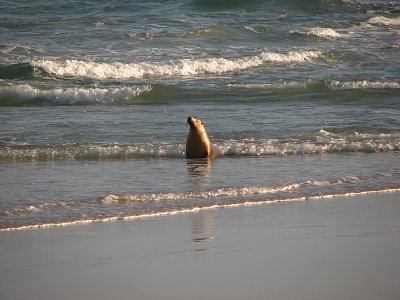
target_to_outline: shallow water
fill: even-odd
[[[399,189],[400,112],[399,25],[399,3],[380,1],[274,1],[266,3],[259,1],[204,1],[156,1],[140,4],[122,1],[116,4],[60,2],[43,3],[3,2],[0,23],[0,165],[1,170],[0,227],[6,229],[153,215],[252,202],[293,200],[330,195]],[[197,115],[203,120],[218,157],[213,162],[185,160],[186,117]]]

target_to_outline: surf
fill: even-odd
[[[350,153],[372,153],[400,151],[400,133],[363,133],[353,132],[352,134],[336,133],[321,129],[320,131],[312,133],[305,133],[296,137],[268,138],[222,139],[217,137],[213,138],[214,151],[221,157],[263,157],[270,156],[303,155]],[[116,160],[139,159],[181,159],[185,157],[185,144],[179,141],[139,143],[135,144],[109,143],[79,143],[49,146],[45,145],[19,144],[11,140],[5,145],[0,145],[0,161],[48,161],[71,160]]]
[[[302,63],[309,62],[316,58],[321,57],[322,53],[318,51],[291,51],[287,53],[283,53],[266,51],[258,55],[239,58],[216,57],[193,59],[189,58],[183,59],[172,60],[168,62],[143,62],[129,63],[113,62],[109,63],[105,62],[97,62],[77,60],[36,60],[32,61],[32,65],[43,70],[47,73],[56,76],[67,77],[88,78],[104,80],[107,79],[138,79],[167,76],[196,76],[210,74],[222,74],[237,71],[245,70],[257,67],[267,63]]]
[[[141,94],[149,92],[153,89],[151,85],[124,86],[112,86],[94,87],[86,86],[49,87],[43,87],[39,85],[25,83],[21,84],[10,84],[0,85],[0,97],[3,99],[0,105],[15,106],[41,105],[45,104],[50,105],[82,105],[101,104],[110,105],[116,103],[129,103],[129,101],[139,97]]]
[[[396,186],[390,187],[372,189],[367,189],[354,191],[334,193],[321,193],[296,196],[291,196],[261,199],[257,199],[241,201],[228,201],[224,203],[204,205],[183,206],[179,208],[164,209],[154,212],[120,213],[116,215],[101,215],[93,217],[86,216],[84,217],[72,218],[64,220],[56,220],[45,222],[38,221],[35,223],[16,224],[9,226],[0,226],[0,232],[27,230],[42,229],[67,226],[89,224],[99,222],[110,222],[136,220],[145,218],[164,217],[173,216],[179,214],[185,214],[208,210],[235,208],[263,205],[273,205],[283,203],[291,203],[311,201],[319,201],[329,199],[348,197],[354,197],[362,195],[388,193],[396,193],[400,192],[400,187]]]

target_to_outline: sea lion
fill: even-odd
[[[204,126],[202,122],[199,118],[193,117],[188,117],[187,122],[190,127],[189,132],[187,137],[186,148],[186,158],[192,159],[193,158],[211,158],[213,155],[213,153],[210,141]]]

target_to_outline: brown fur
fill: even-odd
[[[190,159],[193,158],[209,158],[213,156],[213,152],[209,138],[201,120],[195,117],[188,117],[187,122],[190,127],[187,139],[186,148],[186,157]]]

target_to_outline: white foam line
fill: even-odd
[[[258,140],[252,139],[218,141],[213,144],[217,157],[226,157],[284,155],[306,155],[328,153],[351,153],[355,152],[368,153],[400,151],[400,134],[396,133],[386,134],[380,134],[356,133],[348,135],[337,134],[322,130],[305,136],[292,138],[288,141],[276,139],[262,139]],[[109,159],[150,158],[184,158],[185,145],[180,143],[153,143],[128,145],[120,144],[88,144],[70,145],[50,146],[30,145],[13,142],[5,147],[0,148],[0,160],[69,160],[90,158],[95,159]]]
[[[113,203],[137,201],[156,201],[169,200],[192,199],[212,198],[229,197],[256,195],[281,192],[287,191],[298,188],[303,184],[293,183],[285,185],[272,187],[254,187],[232,188],[222,188],[215,190],[200,192],[192,191],[194,192],[169,193],[141,194],[137,195],[125,194],[111,194],[103,198],[103,202],[109,204]]]
[[[74,60],[57,61],[51,60],[37,60],[32,62],[32,66],[42,68],[48,73],[60,76],[66,76],[90,78],[103,79],[140,79],[145,77],[164,76],[193,76],[203,74],[221,74],[234,71],[238,71],[260,66],[266,62],[281,63],[304,63],[321,56],[321,52],[317,51],[292,51],[284,54],[273,52],[263,52],[259,55],[250,57],[234,58],[216,58],[216,57],[197,59],[181,59],[173,61],[159,63],[155,62],[122,63],[118,62],[111,63],[93,62]]]
[[[106,103],[118,100],[127,100],[136,97],[142,93],[148,92],[152,89],[151,85],[147,85],[134,87],[126,87],[116,88],[118,87],[100,88],[87,87],[85,88],[77,87],[61,88],[45,90],[26,84],[22,84],[20,85],[0,86],[0,96],[12,96],[25,99],[32,99],[40,97],[56,101],[56,102],[73,104],[84,101],[89,102],[102,102]]]
[[[310,200],[314,201],[317,200],[342,197],[349,197],[372,194],[400,192],[400,187],[394,187],[396,188],[391,188],[375,190],[368,190],[356,192],[351,192],[335,194],[315,195],[281,199],[277,199],[253,201],[248,201],[241,203],[215,205],[204,207],[197,207],[179,210],[145,214],[128,216],[117,216],[100,219],[77,220],[68,222],[27,225],[17,227],[5,228],[1,228],[0,232],[13,231],[48,228],[69,226],[105,222],[110,222],[122,220],[126,221],[150,218],[156,217],[171,216],[207,210],[211,210],[223,208],[230,208],[247,207],[277,203],[296,202],[302,202]]]
[[[323,83],[329,88],[334,89],[400,89],[400,82],[392,81],[377,81],[365,80],[341,82],[342,81],[332,80],[319,81],[313,80],[309,80],[304,82],[295,82],[273,83],[260,83],[228,84],[227,87],[230,88],[262,89],[268,89],[266,90],[277,89],[286,89],[290,88],[295,89],[306,89],[313,86],[318,84]]]
[[[340,38],[341,36],[340,34],[333,29],[332,28],[328,28],[316,27],[317,28],[312,28],[307,30],[299,31],[295,31],[292,33],[296,33],[308,36],[312,36],[326,38]]]
[[[339,81],[334,80],[330,82],[327,82],[328,86],[329,86],[334,89],[361,89],[365,88],[376,89],[399,89],[400,87],[400,83],[398,82],[391,82],[369,81],[365,80],[359,81],[341,82]]]
[[[394,18],[389,18],[382,16],[375,16],[377,17],[373,17],[367,20],[367,23],[372,24],[380,24],[388,26],[399,26],[400,24],[400,17]]]

